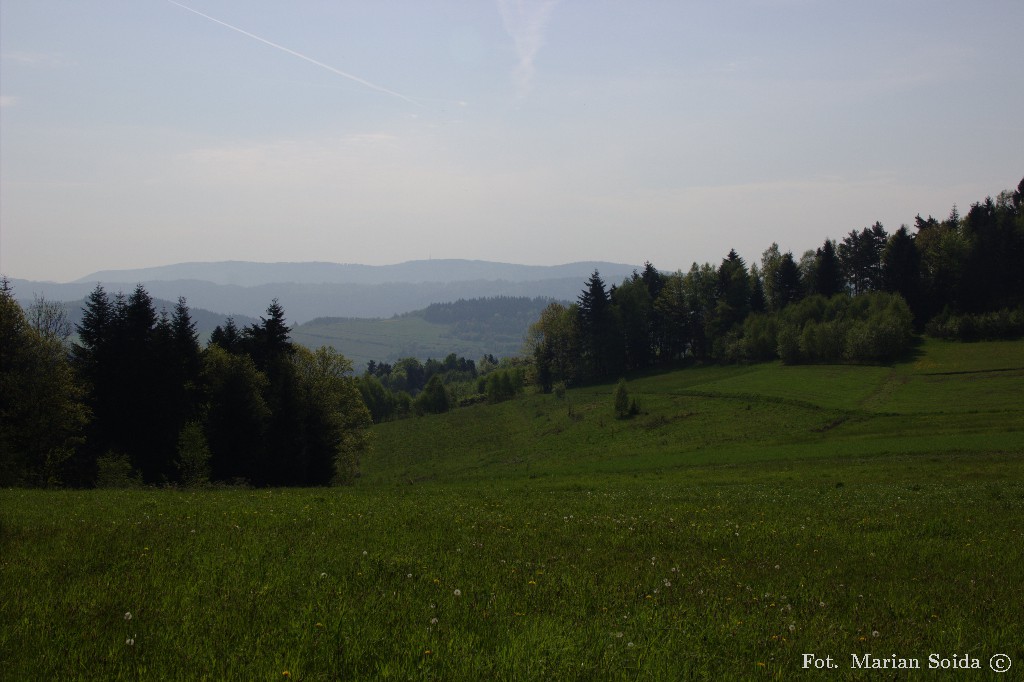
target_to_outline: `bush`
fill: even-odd
[[[486,394],[488,402],[497,403],[512,399],[523,390],[524,382],[524,372],[519,366],[508,369],[495,370],[479,380],[481,392]]]
[[[936,338],[963,341],[992,340],[1018,338],[1024,335],[1024,308],[1011,309],[1006,308],[996,311],[973,315],[953,315],[948,309],[928,322],[925,329],[926,333]]]
[[[797,364],[804,360],[800,347],[800,333],[798,328],[790,323],[780,328],[777,335],[777,350],[778,356],[784,364]]]
[[[553,392],[556,398],[560,400],[564,400],[566,393],[566,383],[563,381],[558,381],[553,386]]]
[[[904,353],[909,347],[913,337],[912,314],[901,295],[882,292],[874,292],[851,298],[843,293],[826,300],[820,296],[811,297],[786,308],[778,316],[777,353],[785,364],[795,364],[804,362],[823,363],[847,362],[854,363],[890,362]]]
[[[874,306],[866,320],[855,322],[847,332],[844,359],[850,362],[859,363],[890,362],[904,353],[909,347],[912,337],[912,316],[906,304],[901,297],[895,296],[890,302],[880,301]]]
[[[413,402],[413,407],[417,414],[420,415],[428,413],[433,414],[438,414],[448,412],[451,406],[451,402],[449,398],[448,393],[439,376],[435,374],[427,383],[423,390],[416,398]]]
[[[744,320],[742,343],[744,360],[751,362],[769,361],[778,357],[778,325],[776,317],[762,314],[752,314]]]
[[[629,415],[630,411],[630,405],[628,391],[626,385],[625,379],[620,379],[616,387],[614,394],[614,410],[617,417],[621,419]]]
[[[196,487],[205,485],[209,482],[211,453],[207,441],[200,424],[193,422],[188,422],[183,428],[179,436],[178,445],[178,466],[183,484],[189,487]]]
[[[97,459],[98,471],[96,485],[100,488],[132,488],[141,486],[141,475],[134,470],[127,455],[109,451]]]
[[[849,325],[842,320],[835,319],[831,321],[823,322],[808,322],[805,326],[801,335],[800,342],[801,352],[807,362],[826,363],[838,363],[843,359],[845,340]]]

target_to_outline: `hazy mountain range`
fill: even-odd
[[[55,301],[81,301],[99,282],[111,294],[121,291],[128,293],[140,282],[154,298],[175,301],[179,295],[186,297],[189,306],[228,315],[258,317],[275,297],[280,302],[293,325],[323,316],[378,318],[419,310],[433,303],[494,296],[545,297],[561,300],[575,300],[592,272],[597,269],[607,284],[618,284],[640,266],[603,262],[582,262],[552,266],[532,266],[472,260],[422,260],[383,266],[316,262],[302,263],[262,263],[235,261],[179,264],[142,269],[101,271],[68,283],[12,280],[16,298],[26,305],[38,294]]]

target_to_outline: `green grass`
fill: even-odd
[[[1024,663],[1024,561],[1024,395],[1019,373],[1024,344],[959,345],[927,342],[918,357],[891,367],[756,367],[700,368],[632,379],[628,386],[644,412],[631,420],[612,418],[612,385],[570,390],[564,400],[542,395],[375,427],[375,452],[363,460],[363,478],[354,488],[309,490],[97,491],[0,491],[0,651],[6,679],[266,679],[426,679],[890,679],[894,674],[850,670],[851,654],[914,657],[927,669],[929,653],[971,655],[984,667],[969,679],[1012,679]],[[831,656],[841,667],[827,675],[801,669],[803,653]],[[988,672],[989,658],[1001,652],[1015,662],[1009,677]]]

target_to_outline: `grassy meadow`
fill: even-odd
[[[6,679],[460,679],[555,680],[630,679],[902,679],[900,672],[851,669],[851,655],[918,659],[922,678],[1020,679],[1024,655],[1024,342],[957,344],[926,341],[913,359],[889,367],[785,367],[777,364],[689,369],[630,378],[628,388],[642,412],[627,420],[613,418],[612,385],[571,389],[562,397],[532,394],[511,402],[379,425],[357,486],[332,489],[224,490],[0,491],[0,658]],[[977,661],[981,670],[928,670],[931,653],[948,664]],[[803,669],[806,653],[832,658],[835,670]],[[989,670],[994,654],[1008,655],[1014,667],[1004,676]]]

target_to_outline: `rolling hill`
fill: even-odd
[[[629,394],[638,401],[642,414],[630,420],[613,418],[611,384],[569,389],[564,399],[538,394],[501,404],[467,407],[440,416],[396,421],[375,426],[376,450],[365,462],[364,479],[374,482],[511,480],[523,477],[573,481],[583,475],[684,473],[697,466],[704,476],[711,466],[763,465],[779,475],[795,460],[821,460],[846,469],[865,459],[933,454],[967,455],[998,452],[1022,454],[1024,437],[1024,342],[952,343],[928,339],[915,359],[891,366],[786,366],[779,363],[739,366],[710,366],[644,375],[629,381]]]
[[[451,303],[435,303],[423,309],[385,319],[341,318],[328,317],[315,319],[292,329],[292,341],[312,348],[331,346],[353,361],[358,371],[371,360],[391,362],[403,357],[430,358],[441,359],[450,353],[476,360],[488,353],[500,358],[521,353],[528,326],[539,318],[540,313],[551,300],[546,298],[500,297],[456,301]]]

